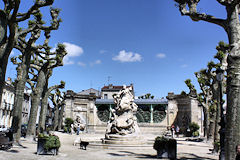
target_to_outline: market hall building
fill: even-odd
[[[188,97],[187,95],[176,95],[171,92],[165,98],[159,99],[135,99],[134,102],[138,105],[138,109],[136,115],[138,123],[140,129],[143,134],[154,134],[159,135],[167,131],[168,128],[173,124],[179,126],[181,131],[185,132],[189,126],[190,122],[196,122],[200,127],[199,133],[203,135],[203,119],[202,108],[198,103],[197,99]],[[66,91],[66,102],[64,118],[71,118],[75,121],[77,117],[81,117],[81,122],[85,124],[85,132],[92,133],[105,133],[108,121],[111,116],[111,109],[115,109],[114,99],[112,98],[114,94],[117,94],[124,86],[114,86],[111,84],[107,86],[104,86],[101,90],[101,92],[92,88],[76,93],[70,90]]]

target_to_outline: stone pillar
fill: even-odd
[[[153,105],[151,103],[150,108],[150,123],[153,123]]]
[[[177,100],[176,102],[174,95],[175,97],[174,93],[170,92],[170,94],[169,92],[167,97],[168,101],[168,107],[167,111],[168,115],[168,123],[169,127],[173,124],[176,118],[178,111]]]
[[[112,107],[111,103],[109,106],[109,113],[110,111],[109,116],[109,120],[112,116],[112,111],[111,113]]]
[[[202,115],[202,107],[200,107],[199,108],[197,99],[191,99],[190,104],[191,102],[191,122],[196,122],[200,127],[199,131],[202,136],[203,134]]]
[[[96,129],[96,109],[95,102],[96,98],[95,93],[94,95],[90,95],[88,101],[89,99],[89,106],[87,108],[87,128],[88,126],[87,131],[89,133],[94,133]]]
[[[74,110],[73,101],[74,97],[73,96],[73,91],[69,90],[68,89],[66,96],[66,101],[65,99],[66,104],[65,109],[65,117],[63,118],[72,118],[73,120],[73,108]]]

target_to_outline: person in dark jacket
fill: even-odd
[[[240,160],[240,145],[237,145],[236,147],[236,151],[237,155],[236,153],[236,159],[234,160]]]

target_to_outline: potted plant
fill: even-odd
[[[53,134],[48,134],[50,135],[42,134],[42,133],[38,135],[38,139],[37,152],[38,156],[40,154],[50,154],[57,155],[58,153],[58,149],[60,148],[61,144],[58,136],[57,136]]]
[[[157,152],[157,158],[165,158],[176,159],[177,151],[177,143],[175,139],[163,137],[164,136],[159,136],[155,138],[155,141],[153,147]]]

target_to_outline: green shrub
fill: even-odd
[[[72,118],[66,118],[64,122],[65,123],[65,127],[70,128],[71,128],[71,124],[75,123],[74,122]]]
[[[171,144],[175,145],[176,141],[175,139],[166,138],[162,136],[161,137],[159,136],[155,138],[155,141],[153,147],[155,150],[158,150],[165,147],[167,145],[173,145]]]
[[[68,132],[68,128],[66,127],[64,127],[64,132],[67,133]]]
[[[190,122],[189,128],[192,136],[196,137],[199,136],[199,131],[198,133],[199,128],[200,128],[198,124],[194,122],[192,122],[191,124]]]
[[[200,128],[198,124],[194,122],[190,123],[189,127],[191,132],[199,131],[197,130]]]
[[[66,118],[64,122],[65,124],[64,128],[64,132],[71,132],[70,127],[71,129],[71,124],[75,123],[74,122],[72,118]]]
[[[44,149],[48,150],[52,148],[60,148],[61,144],[58,136],[54,135],[49,135],[39,134],[38,137],[40,139],[45,139],[46,141],[46,143],[44,145]]]
[[[47,139],[46,144],[45,142],[44,148],[48,150],[48,149],[55,148],[60,148],[61,144],[58,136],[52,135],[50,135]]]
[[[213,142],[214,148],[217,150],[215,151],[219,151],[220,147],[220,141],[215,141],[217,142]]]
[[[199,135],[199,133],[200,132],[196,131],[192,133],[193,138],[194,137],[198,137]]]

